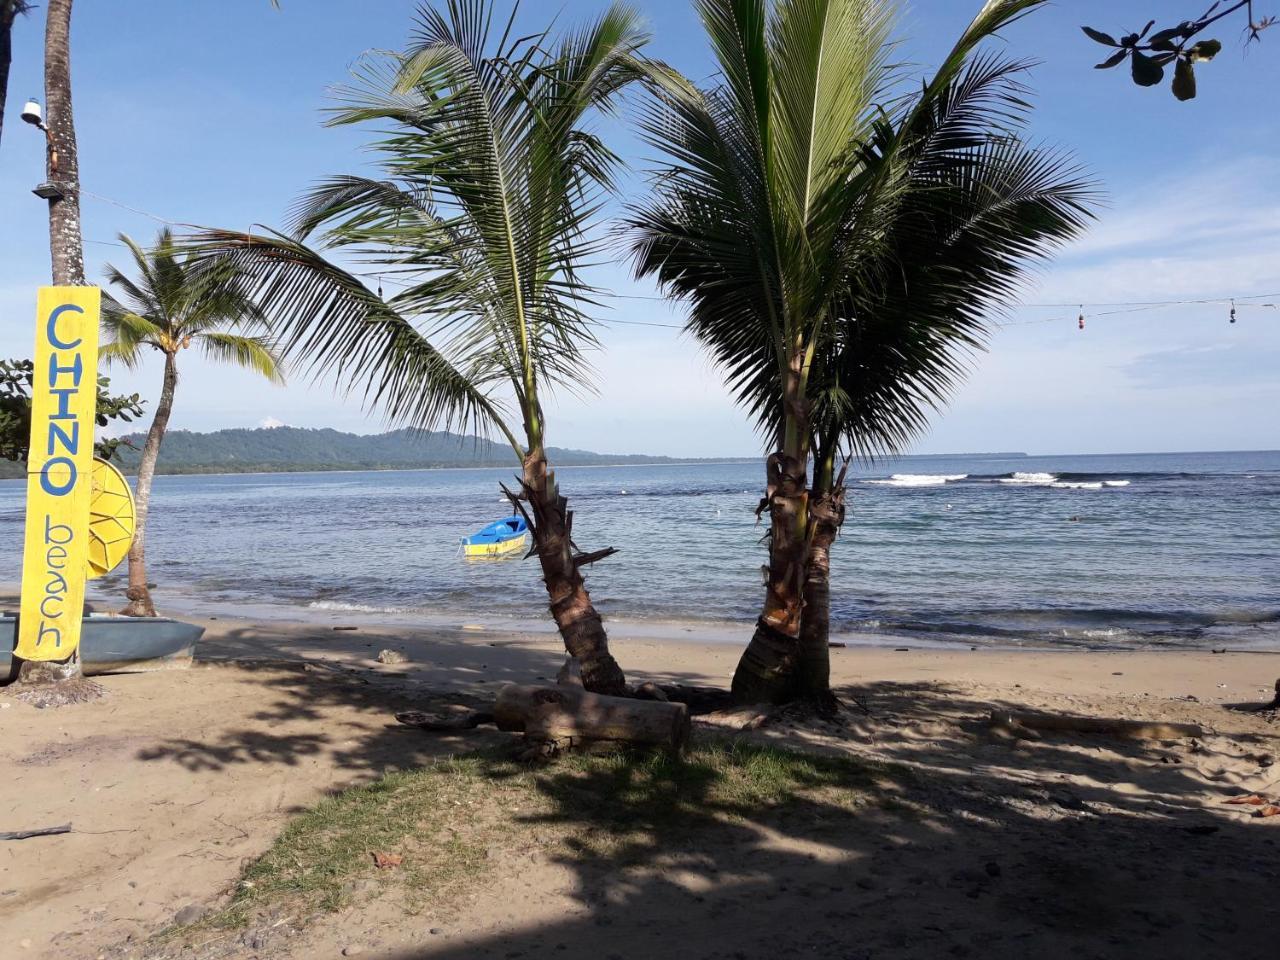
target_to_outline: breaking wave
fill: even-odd
[[[940,486],[952,481],[965,480],[969,476],[965,474],[934,475],[930,474],[895,474],[887,479],[872,479],[864,482],[872,484],[905,487],[928,486]]]

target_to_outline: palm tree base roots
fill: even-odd
[[[157,615],[149,590],[145,587],[129,587],[125,595],[129,602],[120,612],[121,616],[142,617],[156,617]]]
[[[733,702],[740,705],[763,703],[779,704],[796,699],[796,662],[799,651],[797,638],[775,628],[762,619],[757,620],[755,632],[734,673],[731,690]]]
[[[55,707],[91,702],[105,696],[105,689],[99,684],[84,677],[80,671],[78,660],[74,657],[66,661],[21,661],[17,679],[6,691],[17,699],[38,708]]]

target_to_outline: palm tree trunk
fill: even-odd
[[[2,134],[4,114],[7,98],[8,82],[12,58],[12,28],[19,10],[14,0],[0,0],[0,134]]]
[[[45,89],[48,136],[48,178],[62,189],[63,197],[49,199],[50,241],[54,285],[85,285],[79,197],[78,155],[72,108],[69,41],[72,0],[48,0],[45,47]]]
[[[129,603],[122,611],[123,615],[153,617],[156,613],[148,587],[145,564],[145,530],[153,477],[159,453],[171,414],[177,379],[176,357],[171,353],[166,353],[162,389],[152,422],[141,453],[135,492],[135,534],[128,556],[128,587],[126,593]]]
[[[53,284],[61,286],[85,285],[82,241],[80,227],[78,165],[71,99],[69,41],[72,0],[47,0],[44,77],[48,132],[47,176],[62,187],[66,196],[49,200],[50,242]],[[18,671],[18,684],[37,691],[52,683],[62,689],[57,692],[37,692],[38,701],[46,706],[89,699],[100,694],[100,688],[84,679],[78,653],[63,661],[21,661]]]
[[[845,518],[845,491],[844,482],[847,466],[833,479],[834,459],[832,452],[819,453],[809,510],[809,540],[803,592],[804,605],[799,644],[799,660],[796,679],[797,695],[815,704],[821,713],[834,712],[836,702],[830,688],[829,630],[830,626],[830,549],[839,532]]]
[[[583,558],[576,556],[571,537],[572,512],[567,510],[567,500],[559,494],[553,471],[549,469],[544,450],[538,443],[532,446],[523,461],[523,493],[530,506],[534,541],[550,602],[550,610],[569,653],[579,664],[584,688],[595,693],[618,696],[626,694],[624,673],[609,651],[607,635],[600,615],[593,606],[581,572]]]
[[[807,501],[805,460],[777,451],[767,460],[767,494],[759,507],[770,511],[769,561],[764,605],[753,635],[736,668],[732,683],[732,698],[739,703],[782,702],[793,697],[803,603],[802,586],[804,566]]]

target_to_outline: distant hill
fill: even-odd
[[[157,469],[160,474],[185,474],[417,469],[457,467],[516,467],[515,456],[507,445],[478,437],[445,432],[420,432],[401,430],[362,436],[328,428],[312,429],[282,426],[269,428],[228,429],[205,433],[177,430],[167,433]],[[714,458],[698,459],[640,455],[606,454],[574,449],[548,447],[550,462],[558,466],[724,462],[753,458]],[[144,435],[135,433],[127,438],[138,450],[122,444],[118,449],[120,465],[127,474],[136,472]],[[0,461],[0,478],[17,478],[25,475],[25,464]],[[970,455],[916,455],[902,458],[901,462],[946,459]],[[1026,457],[1023,453],[981,454],[993,458]]]
[[[374,435],[360,435],[329,429],[311,429],[284,426],[253,429],[228,429],[207,433],[173,430],[166,435],[157,470],[163,474],[277,472],[340,470],[416,469],[450,467],[516,466],[515,456],[507,445],[482,438],[445,432],[418,432],[403,429]],[[676,458],[636,455],[616,455],[553,447],[548,449],[549,458],[555,466],[669,463],[683,462]],[[122,467],[128,473],[136,471],[144,436],[140,434],[127,438],[140,449],[118,448]]]

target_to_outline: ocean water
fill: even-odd
[[[832,629],[846,640],[1046,646],[1129,647],[1190,646],[1280,650],[1280,452],[1098,456],[908,458],[857,470],[850,485],[848,518],[832,557]],[[509,469],[158,477],[149,524],[150,573],[161,605],[204,612],[248,605],[329,618],[389,617],[451,623],[545,620],[545,599],[535,559],[467,560],[460,556],[459,538],[508,512],[497,488]],[[575,512],[574,536],[584,550],[616,545],[622,552],[590,569],[588,584],[602,613],[627,620],[741,622],[744,637],[762,599],[763,527],[753,517],[763,483],[762,462],[560,469],[557,474]],[[0,481],[0,582],[19,580],[23,500],[21,481]],[[120,573],[95,583],[90,595],[102,599],[123,593]]]

